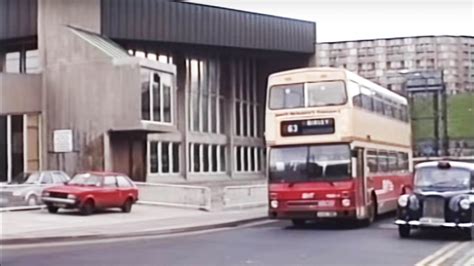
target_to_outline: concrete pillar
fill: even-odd
[[[61,101],[61,100],[56,92],[64,93],[64,85],[60,82],[58,77],[62,76],[63,66],[67,63],[77,59],[78,56],[74,48],[74,39],[69,31],[65,26],[72,25],[96,32],[100,32],[100,0],[38,0],[38,46],[41,68],[43,73],[42,78],[42,128],[41,133],[43,146],[42,147],[41,156],[44,168],[49,169],[59,168],[59,158],[57,154],[48,153],[53,150],[52,138],[53,130],[59,128],[70,128],[71,125],[62,113],[70,112],[70,110],[55,110],[54,102]],[[65,154],[66,161],[74,161],[75,156],[72,154]],[[69,168],[63,164],[62,167]]]

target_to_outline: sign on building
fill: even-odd
[[[64,130],[55,130],[53,133],[53,146],[54,152],[59,153],[72,152],[73,150],[73,135],[72,130],[66,129],[62,129]]]

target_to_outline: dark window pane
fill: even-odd
[[[153,77],[153,83],[152,87],[153,91],[152,90],[153,98],[153,120],[156,121],[161,121],[161,104],[160,85],[160,78],[158,74],[154,74]]]
[[[157,150],[158,144],[159,143],[154,141],[150,143],[150,172],[153,173],[157,173],[158,171],[158,159],[157,157],[158,153],[158,148]]]
[[[194,144],[194,148],[193,152],[194,156],[193,155],[194,163],[194,172],[200,172],[201,167],[200,166],[200,153],[199,148],[200,150],[200,145],[196,144]]]
[[[225,146],[220,146],[220,169],[221,171],[225,171],[226,169],[226,151]]]
[[[253,172],[256,171],[255,156],[255,149],[257,148],[249,148],[251,153],[250,154],[250,168],[249,170]]]
[[[240,106],[240,103],[238,102],[236,102],[235,109],[235,116],[236,118],[235,123],[236,135],[240,136],[241,134],[241,129],[240,125],[241,125]]]
[[[248,160],[249,162],[248,149],[250,148],[246,147],[241,147],[243,155],[243,168],[242,170],[246,172],[249,171],[249,164]]]
[[[220,132],[218,133],[224,134],[225,132],[225,121],[227,112],[225,112],[224,98],[220,98],[219,101],[219,107],[220,125]]]
[[[142,113],[142,119],[145,120],[150,120],[150,90],[149,75],[149,71],[144,69],[141,69],[141,89],[142,97],[141,95]]]
[[[172,153],[173,157],[173,173],[177,173],[179,172],[180,152],[180,144],[178,143],[173,143],[173,149]]]
[[[218,160],[217,162],[218,154],[217,156],[218,146],[216,145],[212,145],[211,148],[212,148],[211,155],[212,160],[211,161],[212,168],[211,171],[213,172],[217,172],[218,170]]]
[[[370,173],[375,173],[378,171],[377,162],[377,155],[376,151],[368,151],[367,154],[367,160]]]
[[[193,92],[192,95],[192,113],[191,115],[193,119],[193,128],[192,126],[193,131],[199,131],[199,96],[197,92]]]
[[[7,116],[0,116],[0,181],[7,181]]]
[[[171,102],[171,86],[168,84],[163,83],[163,110],[164,122],[171,122],[171,107],[172,109]]]
[[[217,100],[218,100],[216,96],[212,96],[211,101],[211,121],[210,119],[211,127],[211,132],[215,133],[219,133],[217,131],[217,111],[218,113],[217,106]]]
[[[23,115],[16,115],[11,117],[12,141],[12,176],[16,176],[24,171],[24,144],[23,133],[24,135],[23,128]]]
[[[236,151],[235,161],[236,165],[236,171],[238,172],[242,171],[242,161],[241,157],[242,159],[241,152],[241,147],[235,147]]]
[[[203,132],[209,132],[209,119],[208,121],[209,115],[209,97],[207,93],[206,93],[202,95],[202,114]]]
[[[207,145],[202,145],[203,151],[203,172],[209,172],[209,146]]]
[[[272,109],[277,109],[296,108],[304,106],[304,88],[302,82],[301,84],[281,85],[275,86],[271,88],[270,93],[270,98],[269,107]]]
[[[242,105],[242,112],[243,110],[242,117],[243,129],[242,136],[248,136],[248,105],[244,103]]]
[[[388,172],[388,153],[383,151],[378,153],[377,161],[378,167],[379,172]]]
[[[169,148],[169,143],[167,142],[163,142],[161,145],[161,157],[162,173],[169,173],[170,171],[170,167]]]

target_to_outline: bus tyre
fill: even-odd
[[[57,213],[59,208],[51,205],[48,205],[47,208],[48,212],[51,213]]]
[[[295,227],[301,227],[305,225],[306,224],[306,220],[302,219],[292,219],[292,222]]]
[[[399,225],[398,228],[398,230],[400,238],[409,238],[410,236],[410,230],[411,230],[410,226],[404,225]]]

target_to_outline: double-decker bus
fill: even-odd
[[[276,73],[269,76],[268,85],[265,128],[265,136],[268,154],[269,204],[269,217],[279,219],[290,219],[296,227],[310,220],[331,219],[340,218],[357,220],[369,225],[378,214],[396,210],[398,197],[412,188],[412,167],[411,128],[406,98],[344,69],[330,68],[303,68]]]

